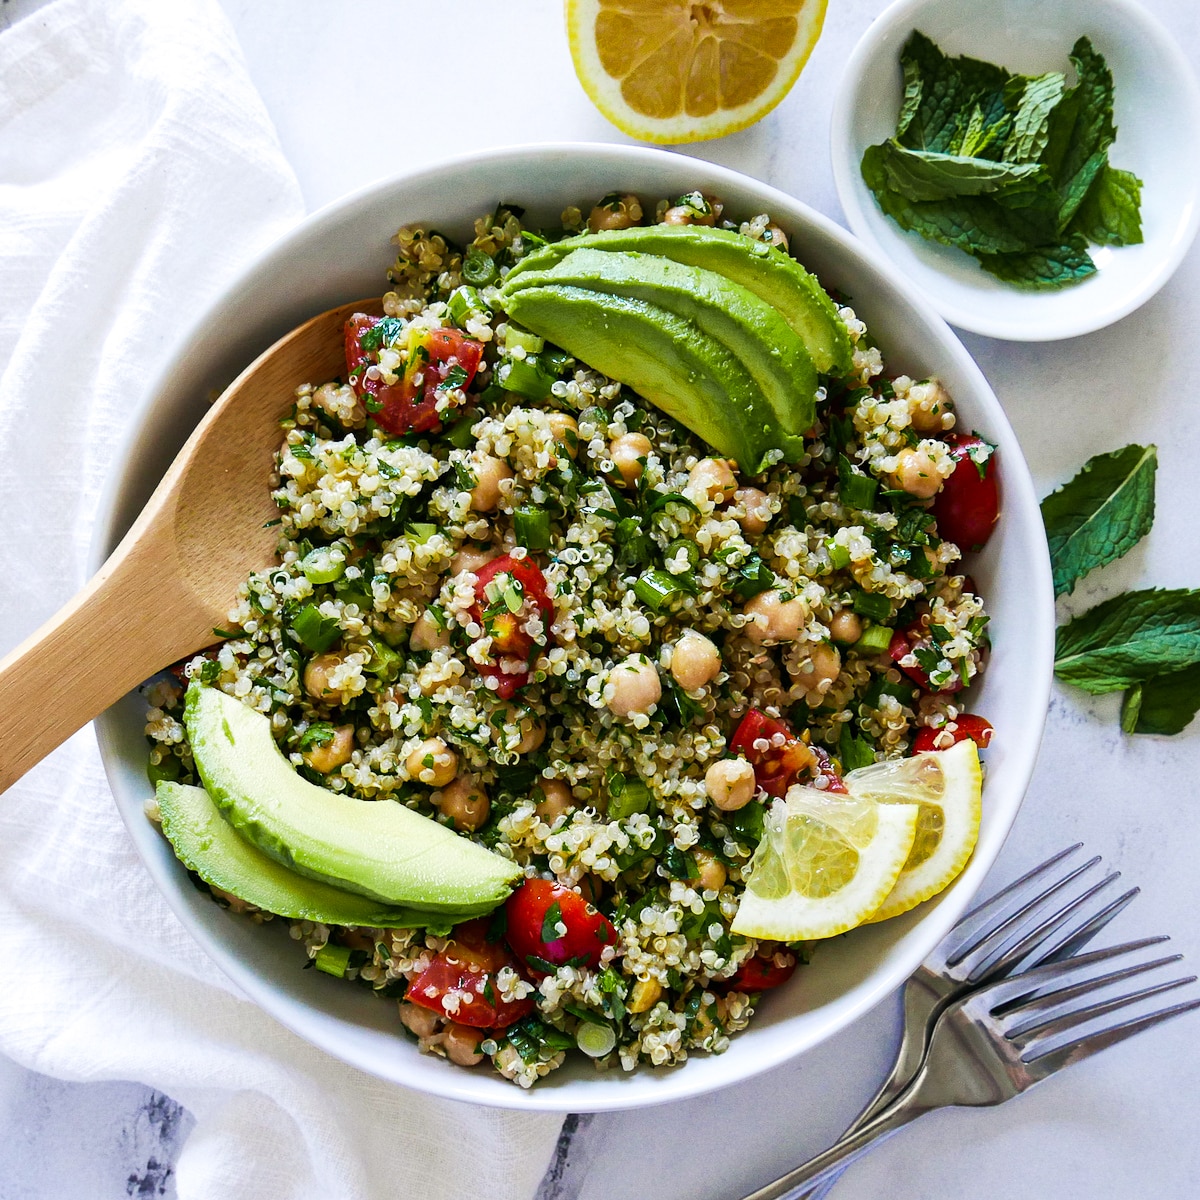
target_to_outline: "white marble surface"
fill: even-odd
[[[486,145],[543,140],[625,140],[591,107],[572,74],[557,0],[417,2],[413,0],[222,0],[312,208],[392,171]],[[1200,1187],[1200,1144],[1194,1135],[1193,1100],[1200,1091],[1199,1016],[1190,1016],[1095,1058],[1001,1109],[934,1113],[853,1166],[834,1195],[851,1200],[1016,1200],[1049,1195],[1060,1200],[1191,1199]],[[1089,455],[1136,440],[1160,446],[1159,512],[1153,533],[1126,560],[1087,579],[1062,612],[1078,611],[1127,586],[1200,586],[1200,543],[1192,452],[1200,433],[1194,350],[1200,322],[1200,251],[1197,246],[1165,289],[1144,308],[1108,331],[1063,343],[1024,346],[964,337],[1011,415],[1042,493],[1068,477]],[[653,1110],[580,1119],[543,1186],[543,1200],[619,1200],[653,1193],[658,1200],[726,1200],[760,1185],[833,1139],[883,1074],[897,1036],[897,1006],[890,1002],[802,1060],[709,1098]],[[1194,866],[1200,831],[1195,781],[1200,767],[1200,726],[1172,739],[1124,737],[1117,726],[1117,701],[1057,690],[1038,769],[1020,817],[992,876],[997,885],[1066,843],[1082,838],[1144,892],[1114,928],[1122,938],[1168,931],[1193,965],[1200,960],[1200,875]],[[38,1078],[0,1061],[0,1200],[173,1195],[168,1166],[187,1129],[187,1115],[137,1085],[74,1085]],[[840,220],[828,162],[828,107],[841,62],[883,0],[836,0],[812,60],[792,93],[772,115],[749,131],[686,151],[758,175]],[[1146,0],[1192,59],[1200,57],[1200,10],[1193,0]],[[40,0],[3,0],[0,26],[35,12]]]

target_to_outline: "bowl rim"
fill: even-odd
[[[179,884],[143,853],[132,821],[142,819],[142,799],[128,795],[121,769],[119,705],[94,722],[105,772],[142,861],[175,914],[228,978],[266,1013],[306,1041],[367,1073],[432,1095],[495,1107],[563,1113],[625,1110],[685,1099],[740,1083],[803,1053],[854,1022],[899,988],[965,910],[999,852],[1017,814],[1034,769],[1048,711],[1052,676],[1054,605],[1048,549],[1044,537],[1030,550],[1031,594],[1026,660],[1030,719],[1025,739],[1015,739],[1004,767],[1014,799],[1001,824],[995,822],[992,851],[985,861],[976,853],[956,883],[931,910],[916,920],[924,935],[837,999],[837,1010],[783,1057],[737,1056],[737,1041],[720,1059],[732,1067],[715,1080],[687,1073],[686,1066],[652,1072],[652,1087],[606,1087],[600,1075],[593,1095],[588,1083],[525,1090],[507,1083],[482,1098],[475,1074],[451,1068],[413,1082],[382,1071],[374,1060],[316,1038],[271,978],[240,958],[221,938],[197,923],[184,905]],[[128,491],[139,486],[134,475],[146,425],[174,374],[182,368],[193,340],[265,269],[299,243],[351,216],[354,210],[402,190],[438,181],[451,188],[456,174],[487,164],[523,165],[559,158],[588,162],[602,156],[607,166],[678,167],[678,160],[694,161],[697,175],[749,192],[768,209],[807,222],[865,269],[884,276],[914,313],[937,331],[949,366],[966,376],[988,411],[989,427],[1018,453],[1005,467],[1005,503],[1036,511],[1038,503],[1029,471],[1007,417],[981,371],[953,331],[886,257],[879,257],[839,225],[796,198],[740,172],[672,151],[610,143],[553,142],[502,146],[446,159],[414,171],[396,172],[324,205],[267,246],[193,320],[136,406],[125,441],[115,456],[97,513],[89,555],[89,570],[96,571],[127,529]],[[630,1077],[617,1071],[618,1083]]]
[[[1094,332],[1123,319],[1153,297],[1178,269],[1200,230],[1200,175],[1196,178],[1183,227],[1173,226],[1168,252],[1119,303],[1101,308],[1079,305],[1074,319],[1065,316],[1049,323],[1042,313],[1022,320],[965,311],[940,292],[915,285],[949,324],[973,333],[1008,341],[1037,342],[1064,340]],[[853,119],[860,90],[875,61],[880,45],[894,31],[912,22],[921,10],[945,0],[895,0],[869,24],[849,56],[834,95],[831,119],[830,155],[836,193],[851,231],[864,243],[894,264],[887,244],[878,237],[867,213],[874,205],[874,199],[862,181],[853,138]],[[1191,127],[1200,131],[1200,83],[1178,44],[1163,23],[1134,0],[1090,0],[1093,11],[1114,10],[1138,25],[1150,45],[1166,60],[1179,87],[1179,103],[1188,109]],[[915,237],[896,227],[890,231],[896,240]]]

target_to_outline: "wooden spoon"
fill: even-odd
[[[0,663],[0,792],[9,786],[78,729],[157,671],[212,644],[247,576],[271,563],[278,539],[268,477],[283,436],[279,422],[289,412],[298,385],[320,383],[344,375],[343,325],[352,312],[381,313],[379,300],[344,305],[320,314],[277,341],[236,378],[193,432],[128,533],[85,589]]]

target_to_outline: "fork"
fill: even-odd
[[[1089,1003],[1079,1004],[1125,980],[1180,960],[1178,953],[1135,963],[1104,973],[1078,979],[1092,967],[1132,955],[1169,939],[1151,937],[1049,963],[987,984],[949,1003],[936,1021],[926,1055],[914,1078],[892,1103],[838,1143],[744,1200],[787,1200],[800,1194],[801,1187],[840,1170],[877,1140],[890,1135],[926,1112],[945,1106],[991,1106],[1006,1101],[1067,1066],[1153,1026],[1200,1006],[1200,999],[1192,999],[1100,1028],[1071,1040],[1062,1040],[1071,1030],[1168,991],[1196,982],[1195,975],[1178,978]]]
[[[1081,949],[1140,892],[1132,887],[1085,920],[1080,920],[1093,900],[1120,877],[1114,871],[1053,912],[1046,913],[1047,902],[1063,893],[1101,861],[1098,855],[1064,873],[1063,864],[1082,847],[1078,842],[1054,855],[965,914],[944,937],[906,983],[903,998],[904,1023],[901,1044],[889,1077],[847,1130],[848,1135],[888,1105],[914,1077],[924,1058],[935,1019],[950,1002],[989,980],[1006,976],[1022,964],[1029,967],[1066,958]],[[810,1200],[822,1200],[837,1180],[835,1175],[804,1195]],[[1046,942],[1061,932],[1063,936],[1046,947]]]

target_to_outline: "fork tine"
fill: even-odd
[[[1191,975],[1137,989],[1117,997],[1080,1008],[1068,1013],[1023,1026],[1008,1033],[1009,1040],[1021,1043],[1028,1047],[1039,1041],[1044,1044],[1061,1033],[1108,1013],[1182,986],[1196,982],[1196,976]]]
[[[1029,930],[1015,934],[995,951],[974,965],[968,977],[971,983],[988,976],[1009,974],[1021,960],[1028,956],[1065,925],[1101,891],[1120,878],[1120,872],[1112,872],[1065,906]]]
[[[1068,978],[1081,969],[1170,940],[1165,934],[1138,940],[1074,956],[1066,960],[1045,964],[1006,978],[1001,978],[984,986],[974,993],[973,1007],[986,1007],[986,1011],[994,1013],[1026,993],[1038,992],[1049,985]]]
[[[1056,893],[1101,861],[1100,856],[1095,856],[1038,892],[1015,909],[996,903],[1002,900],[1011,901],[1016,890],[1049,874],[1052,868],[1077,849],[1078,844],[1054,856],[963,918],[951,932],[960,936],[959,944],[945,955],[948,966],[957,966],[973,955],[982,956],[989,952],[997,937],[1017,926]]]
[[[1189,1011],[1200,1008],[1200,998],[1173,1005],[1142,1017],[1136,1018],[1083,1037],[1052,1050],[1021,1059],[1027,1068],[1042,1078],[1152,1027]]]
[[[1040,953],[1030,965],[1035,966],[1064,959],[1073,955],[1091,940],[1140,893],[1140,888],[1135,886],[1118,897],[1073,933],[1047,950]]]

